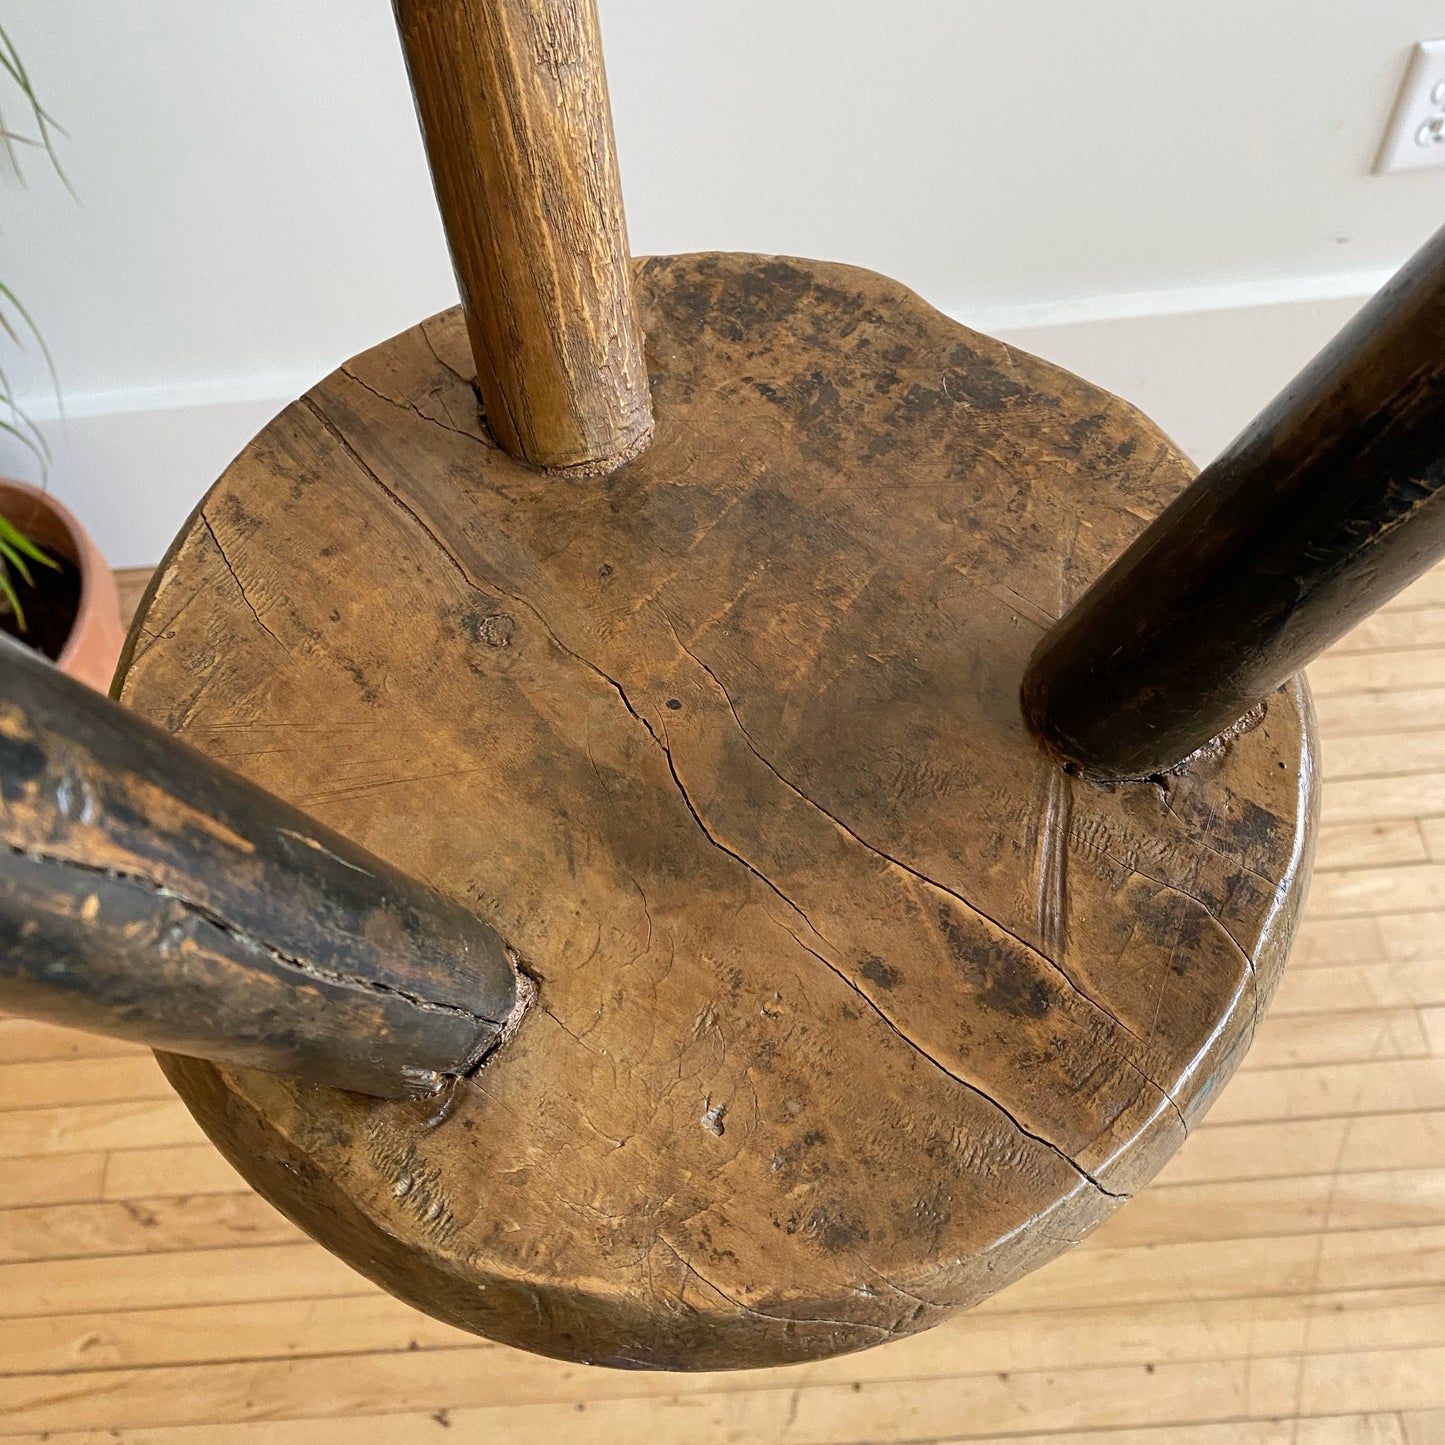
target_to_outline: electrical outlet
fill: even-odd
[[[1417,43],[1396,107],[1392,122],[1375,168],[1377,173],[1445,165],[1445,38]]]

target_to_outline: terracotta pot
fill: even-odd
[[[75,622],[57,663],[64,672],[100,691],[108,691],[125,637],[119,618],[118,596],[112,571],[82,526],[68,510],[51,496],[23,483],[0,479],[0,512],[44,550],[65,557],[77,566],[81,575],[81,595]]]

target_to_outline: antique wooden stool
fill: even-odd
[[[155,1044],[170,1079],[228,1159],[285,1214],[384,1288],[458,1326],[548,1354],[615,1366],[718,1368],[814,1359],[915,1332],[988,1295],[1085,1235],[1160,1168],[1238,1064],[1278,979],[1307,880],[1315,797],[1313,725],[1299,666],[1445,551],[1445,232],[1203,476],[1132,407],[1057,368],[965,329],[885,277],[821,262],[722,253],[628,261],[593,0],[397,0],[401,28],[465,302],[354,359],[277,417],[224,474],[181,533],[147,593],[109,704],[17,649],[5,651],[0,721],[0,997],[7,1008]]]

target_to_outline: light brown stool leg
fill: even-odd
[[[440,204],[466,309],[477,377],[492,435],[508,453],[545,468],[588,476],[610,472],[648,445],[654,425],[628,268],[629,257],[611,118],[594,0],[396,0],[396,10]]]

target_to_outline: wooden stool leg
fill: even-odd
[[[1213,464],[1150,525],[1044,639],[1034,656],[1024,686],[1025,709],[1048,744],[1082,772],[1104,778],[1137,778],[1164,772],[1235,724],[1322,650],[1429,567],[1445,550],[1445,233],[1443,228]]]
[[[254,1066],[385,1098],[434,1093],[446,1076],[468,1073],[493,1046],[518,1007],[519,979],[495,931],[459,907],[157,728],[58,672],[26,647],[0,640],[0,791],[0,1001],[7,1010],[224,1063]]]
[[[396,12],[466,312],[479,385],[492,434],[508,453],[546,468],[588,476],[609,472],[648,445],[653,425],[641,337],[633,304],[622,199],[594,0],[396,0]]]

